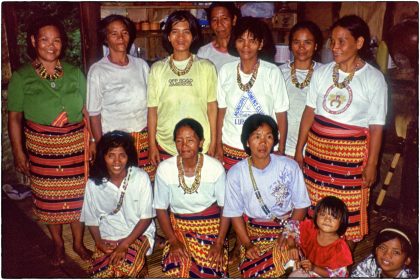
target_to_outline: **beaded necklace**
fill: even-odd
[[[203,157],[202,153],[199,153],[197,162],[194,173],[195,174],[195,178],[193,183],[192,183],[191,187],[188,187],[185,181],[184,174],[184,170],[183,166],[182,159],[178,154],[177,158],[177,165],[178,171],[179,187],[180,187],[184,190],[184,194],[187,194],[198,193],[198,189],[200,185],[201,177],[201,172],[203,164]]]
[[[56,65],[54,68],[54,72],[53,74],[49,74],[46,69],[42,63],[36,60],[33,63],[33,65],[39,76],[43,79],[49,80],[51,82],[50,85],[54,89],[56,85],[54,81],[55,80],[63,75],[63,69],[59,60],[58,60]]]
[[[181,76],[187,74],[190,70],[192,66],[193,62],[193,56],[192,54],[189,58],[189,60],[186,66],[183,70],[178,69],[175,65],[173,61],[173,55],[171,55],[169,59],[169,64],[170,68],[174,74],[178,75],[176,76]]]
[[[312,75],[314,70],[313,68],[314,66],[314,62],[311,63],[310,67],[305,79],[302,83],[299,83],[296,74],[296,70],[294,62],[292,62],[291,65],[291,78],[292,84],[294,84],[297,88],[302,89],[309,85],[311,80]]]
[[[332,79],[333,77],[334,86],[340,89],[346,88],[350,83],[352,80],[354,76],[355,72],[363,66],[365,62],[361,59],[359,58],[360,61],[358,63],[357,61],[356,65],[350,74],[340,83],[338,82],[339,78],[339,64],[335,64],[334,69],[333,67],[333,72]]]
[[[237,83],[239,87],[242,91],[247,92],[251,89],[257,77],[259,65],[260,65],[260,61],[258,60],[256,64],[254,66],[251,78],[246,84],[242,84],[240,73],[240,67],[241,63],[238,63],[237,70]]]

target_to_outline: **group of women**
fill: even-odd
[[[36,217],[48,225],[54,244],[53,265],[64,263],[63,224],[70,223],[73,234],[73,249],[85,260],[93,254],[83,244],[83,221],[88,226],[96,244],[93,270],[96,276],[138,276],[145,265],[144,254],[153,248],[155,227],[152,217],[156,216],[167,239],[162,264],[164,272],[170,277],[227,277],[228,252],[226,238],[231,221],[237,236],[236,256],[240,256],[240,270],[244,277],[279,277],[285,272],[281,260],[287,259],[281,245],[283,228],[291,220],[303,220],[322,197],[335,196],[345,202],[349,212],[349,226],[345,235],[349,243],[360,241],[367,232],[367,208],[370,186],[374,184],[387,106],[387,86],[382,74],[369,63],[369,27],[357,16],[345,16],[332,25],[331,48],[335,61],[325,65],[313,61],[322,44],[322,34],[313,22],[300,22],[290,31],[289,44],[294,60],[279,67],[272,63],[275,50],[267,24],[254,17],[242,17],[233,3],[215,2],[208,8],[208,18],[216,39],[198,50],[201,34],[197,20],[188,11],[176,11],[168,16],[163,31],[163,45],[170,55],[149,67],[146,61],[126,54],[135,38],[134,24],[123,16],[111,15],[100,21],[99,30],[100,39],[109,49],[109,54],[91,66],[86,80],[78,69],[61,61],[67,40],[62,24],[48,16],[35,22],[28,33],[28,46],[33,62],[15,72],[10,82],[8,99],[9,129],[16,169],[30,176]],[[89,175],[89,163],[94,163]]]

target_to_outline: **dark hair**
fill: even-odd
[[[247,32],[251,34],[255,39],[259,41],[263,41],[263,45],[262,50],[258,53],[259,58],[269,62],[274,62],[274,57],[276,53],[276,50],[272,36],[272,34],[267,24],[263,21],[257,18],[246,16],[238,19],[234,29],[232,31],[232,35],[229,41],[228,50],[231,55],[239,57],[239,54],[236,49],[235,44],[236,40],[240,38],[243,34]]]
[[[119,15],[113,14],[104,18],[99,22],[98,29],[98,40],[104,45],[108,47],[107,40],[107,29],[108,25],[112,23],[112,22],[119,21],[123,23],[126,27],[128,32],[129,32],[129,41],[127,47],[127,53],[128,53],[136,37],[136,29],[134,23],[127,17]]]
[[[188,11],[184,10],[180,10],[174,12],[169,15],[165,23],[163,31],[162,43],[165,50],[169,52],[169,53],[173,53],[173,48],[168,38],[173,27],[173,25],[181,21],[187,21],[189,25],[189,28],[192,34],[193,39],[190,48],[190,52],[196,53],[201,43],[202,39],[201,28],[199,24],[197,19]]]
[[[116,131],[109,132],[103,135],[100,140],[97,144],[97,151],[95,160],[91,169],[89,178],[93,180],[96,185],[100,185],[104,179],[109,180],[110,175],[109,175],[105,160],[105,156],[110,150],[115,148],[122,147],[125,151],[128,157],[126,168],[133,166],[138,166],[138,161],[137,152],[134,145],[134,141],[130,134],[122,131],[114,130]]]
[[[207,18],[210,24],[211,18],[211,14],[213,9],[217,7],[222,7],[226,9],[229,13],[231,19],[233,20],[235,16],[236,16],[238,20],[241,16],[241,12],[236,6],[234,2],[212,2],[212,3],[206,10]]]
[[[199,139],[200,141],[204,140],[204,134],[202,125],[197,121],[191,118],[185,118],[181,120],[176,124],[176,125],[173,132],[173,140],[176,141],[176,135],[179,129],[183,127],[190,127],[195,133]],[[202,150],[202,147],[199,147],[199,152],[203,151]]]
[[[327,196],[320,200],[317,204],[314,211],[314,216],[313,220],[316,228],[318,228],[316,221],[319,213],[325,211],[330,214],[335,218],[340,218],[340,225],[337,231],[338,236],[342,236],[346,232],[348,225],[348,211],[346,206],[344,202],[340,199],[336,197],[332,196]]]
[[[274,142],[271,148],[271,152],[273,152],[274,148],[278,143],[278,136],[279,136],[277,124],[273,118],[269,115],[257,114],[253,114],[246,119],[243,125],[241,136],[241,141],[243,145],[245,152],[249,155],[251,155],[251,150],[247,144],[249,138],[252,133],[264,124],[266,124],[271,127]]]
[[[33,59],[37,57],[36,49],[32,46],[31,36],[34,36],[36,42],[37,41],[39,34],[40,29],[46,26],[52,26],[56,27],[60,34],[61,41],[62,45],[61,52],[58,58],[63,58],[68,44],[68,37],[63,25],[58,19],[52,16],[43,16],[38,18],[34,18],[31,22],[28,27],[26,41],[27,39],[27,52],[29,56]]]
[[[289,49],[291,52],[292,48],[292,42],[294,34],[298,31],[303,29],[307,29],[312,35],[314,37],[317,48],[315,51],[314,55],[315,57],[322,48],[323,41],[323,37],[322,33],[320,29],[314,22],[310,21],[302,21],[295,24],[290,31],[289,36]]]
[[[375,238],[373,245],[373,254],[375,255],[376,248],[381,244],[390,240],[397,239],[400,241],[401,247],[403,252],[406,253],[407,257],[411,257],[413,252],[413,247],[410,243],[412,239],[410,238],[408,234],[406,234],[407,230],[400,228],[402,227],[396,226],[398,227],[393,227],[381,230],[377,235]],[[403,233],[404,234],[409,238],[410,242],[401,234],[398,231]]]
[[[372,54],[370,48],[370,34],[369,27],[363,19],[358,16],[354,15],[349,15],[343,17],[338,20],[332,25],[331,30],[337,27],[341,27],[347,29],[351,34],[356,41],[360,37],[364,38],[364,42],[362,48],[358,52],[359,56],[363,59],[367,61],[372,61]]]

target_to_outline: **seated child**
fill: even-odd
[[[318,202],[315,209],[314,220],[309,219],[299,222],[290,223],[286,234],[290,259],[297,261],[300,268],[289,275],[290,278],[300,277],[344,277],[348,276],[347,266],[352,265],[352,257],[351,252],[343,236],[347,228],[347,224],[348,214],[346,206],[340,199],[332,196],[327,196]]]
[[[96,158],[92,167],[86,187],[81,219],[87,226],[96,244],[91,271],[94,278],[108,278],[147,277],[146,254],[151,254],[156,230],[153,220],[155,213],[152,207],[152,187],[147,173],[137,167],[138,162],[137,155],[131,136],[125,132],[113,131],[105,134],[98,143]]]
[[[411,241],[407,235],[402,231],[396,228],[385,228],[379,232],[375,239],[373,246],[373,252],[364,260],[355,267],[351,274],[351,278],[417,278],[417,276],[413,270],[407,267],[411,264],[413,250]]]

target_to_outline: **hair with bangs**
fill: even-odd
[[[412,239],[412,238],[408,237],[411,236],[405,232],[407,232],[407,230],[402,228],[398,226],[396,227],[386,228],[390,230],[383,230],[378,233],[374,241],[373,246],[373,253],[375,256],[375,252],[378,246],[379,246],[383,243],[394,239],[398,239],[401,245],[402,252],[406,254],[408,256],[406,257],[411,257],[413,252],[413,247],[410,243]],[[398,233],[401,232],[402,234]],[[405,236],[401,235],[404,234]],[[408,240],[406,238],[407,236]]]
[[[241,137],[241,141],[245,151],[249,155],[251,155],[251,149],[247,146],[248,140],[252,133],[264,124],[266,124],[271,128],[273,136],[273,140],[274,142],[270,152],[272,153],[279,140],[278,139],[279,134],[277,124],[273,118],[269,115],[257,114],[253,114],[246,119],[243,125],[242,130]]]
[[[314,211],[314,216],[313,220],[316,228],[319,228],[316,222],[318,217],[319,213],[324,212],[324,211],[331,215],[335,218],[340,219],[340,225],[336,233],[340,236],[344,235],[347,229],[348,225],[348,211],[346,206],[344,202],[340,199],[336,197],[332,196],[327,196],[320,200],[317,204]]]

